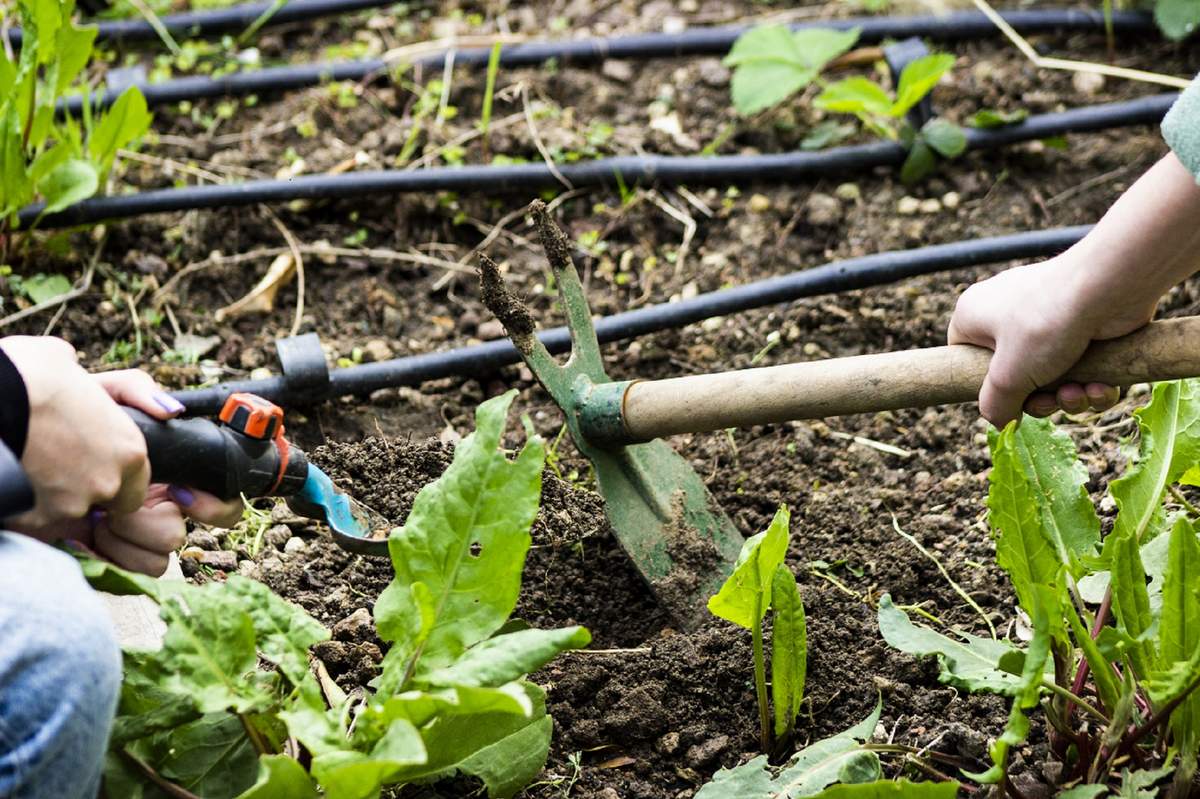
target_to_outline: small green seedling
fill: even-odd
[[[956,158],[966,149],[966,136],[958,126],[940,117],[931,118],[918,131],[903,117],[927,95],[954,64],[954,56],[946,54],[932,54],[914,60],[901,70],[895,93],[891,93],[875,81],[861,76],[850,77],[828,86],[813,102],[816,107],[835,112],[853,114],[869,129],[886,138],[901,141],[908,150],[908,156],[901,170],[901,179],[906,183],[914,183],[927,175],[936,167],[937,157]]]
[[[791,738],[804,693],[807,647],[804,607],[796,579],[783,562],[789,542],[789,510],[781,505],[768,530],[745,541],[733,572],[716,595],[708,600],[708,609],[712,614],[752,631],[753,640],[754,678],[760,721],[760,743],[764,752],[770,752],[772,738],[770,710],[774,708],[774,735],[780,742]],[[773,610],[771,703],[767,697],[766,672],[762,624],[768,608]]]
[[[857,28],[847,31],[814,28],[792,31],[782,25],[754,27],[738,37],[724,61],[725,65],[733,68],[731,87],[734,106],[739,114],[748,116],[777,105],[814,82],[827,64],[846,52],[857,42],[859,32]]]

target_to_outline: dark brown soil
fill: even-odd
[[[986,429],[973,406],[893,412],[677,437],[670,444],[694,464],[718,502],[747,536],[764,528],[781,502],[794,509],[789,565],[801,580],[809,624],[808,702],[798,743],[823,737],[861,719],[882,695],[882,736],[982,763],[1008,712],[1000,699],[968,696],[938,684],[935,665],[891,652],[878,635],[874,608],[882,592],[963,630],[986,630],[930,561],[894,531],[895,524],[927,546],[1005,635],[1016,618],[1014,598],[995,561],[985,521]],[[888,169],[795,186],[692,187],[692,191],[562,194],[554,215],[568,232],[595,315],[656,303],[862,254],[1017,231],[1091,222],[1165,149],[1155,129],[1136,128],[1070,137],[1065,151],[1036,142],[996,152],[967,154],[915,188],[902,187]],[[563,656],[533,678],[547,687],[556,730],[547,774],[524,797],[685,799],[714,772],[753,755],[756,741],[749,634],[715,620],[692,632],[674,630],[611,535],[585,461],[564,437],[549,468],[517,615],[538,627],[583,623],[594,633],[593,650]],[[558,323],[554,285],[530,221],[518,215],[494,227],[532,197],[442,195],[291,204],[274,210],[300,241],[357,250],[331,259],[305,256],[306,295],[299,330],[319,332],[332,360],[417,355],[503,335],[478,299],[471,252],[485,240],[505,279],[544,327]],[[142,337],[142,351],[123,362],[148,368],[171,387],[241,377],[275,366],[270,342],[293,327],[296,288],[285,286],[272,312],[216,323],[212,311],[248,293],[285,240],[263,209],[245,207],[154,217],[109,226],[94,286],[48,327],[77,345],[89,367],[113,368],[113,343]],[[795,147],[819,117],[804,98],[754,120],[738,120],[729,108],[727,72],[715,58],[594,68],[520,70],[502,74],[497,88],[526,86],[542,142],[563,159],[640,151],[691,154],[728,132],[720,153],[774,152]],[[615,379],[685,374],[940,344],[957,294],[992,271],[980,267],[753,311],[603,348]],[[363,168],[393,167],[413,127],[414,95],[402,86],[348,87],[357,104],[347,108],[329,87],[259,100],[208,130],[215,103],[159,111],[159,141],[142,149],[162,162],[127,165],[126,180],[145,189],[173,184],[185,163],[233,179],[273,174],[302,158],[306,172],[324,172],[362,153]],[[515,368],[290,410],[289,431],[342,488],[401,524],[417,491],[448,465],[453,440],[472,429],[474,406],[512,386],[522,389],[516,407],[552,442],[563,420],[525,368]],[[355,622],[391,577],[389,564],[343,553],[317,530],[293,521],[291,532],[307,541],[303,552],[282,553],[286,532],[246,569],[335,629],[321,655],[343,686],[367,683],[381,654],[380,643]],[[999,40],[954,46],[959,63],[934,96],[938,110],[960,123],[981,108],[1038,112],[1142,96],[1153,89],[1111,80],[1098,86],[1032,67]],[[573,32],[659,29],[665,15],[713,25],[764,11],[757,4],[630,2],[544,3],[502,10],[514,30],[539,31],[559,15]],[[1098,493],[1120,465],[1119,436],[1128,435],[1127,404],[1100,417],[1071,424]],[[482,76],[458,70],[447,98],[460,114],[418,130],[415,160],[474,128],[482,96]],[[310,58],[331,41],[397,42],[394,32],[323,24],[313,34],[274,32],[259,44],[267,58]],[[172,322],[147,323],[154,290],[189,264],[200,264],[174,286],[168,304],[181,331],[220,340],[199,366],[171,363]],[[539,160],[517,91],[498,95],[488,154]],[[1200,65],[1194,46],[1119,42],[1120,63],[1187,75]],[[474,5],[413,12],[413,39],[450,25],[462,32]],[[1044,36],[1036,45],[1081,59],[1106,59],[1103,36]],[[76,234],[73,254],[20,268],[80,275],[96,244]],[[1026,782],[1041,780],[1045,737],[1039,727],[1014,759]],[[1174,313],[1197,308],[1198,285],[1191,281],[1171,294],[1163,307]],[[897,205],[904,196],[936,201],[936,209],[901,215]],[[683,226],[661,204],[695,220],[695,235],[682,255]],[[466,163],[486,161],[481,140],[464,144]],[[41,334],[50,318],[40,315],[11,328]],[[246,263],[209,257],[270,250]],[[681,134],[650,122],[676,113]],[[800,11],[849,13],[850,7],[814,6]]]

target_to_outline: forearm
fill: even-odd
[[[1094,318],[1101,327],[1110,316],[1150,316],[1160,297],[1173,286],[1200,270],[1200,186],[1174,153],[1168,153],[1119,198],[1091,232],[1074,249],[1070,262],[1078,265],[1068,277],[1076,285],[1072,294],[1078,299],[1080,313]]]

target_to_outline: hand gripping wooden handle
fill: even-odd
[[[989,350],[966,344],[791,364],[713,374],[631,383],[623,399],[623,424],[630,440],[639,441],[680,433],[709,431],[759,424],[970,401],[976,400],[992,354]],[[1138,383],[1200,376],[1200,316],[1156,322],[1122,338],[1093,344],[1063,382],[1097,382],[1123,386]]]

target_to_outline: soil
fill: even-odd
[[[669,442],[701,473],[716,500],[745,535],[762,531],[781,502],[793,508],[793,541],[786,560],[800,580],[809,622],[808,701],[796,744],[824,737],[862,719],[882,696],[884,739],[953,754],[981,767],[1008,711],[1000,698],[966,695],[938,683],[936,665],[893,652],[878,635],[874,608],[884,592],[961,630],[987,631],[931,561],[896,533],[897,526],[921,541],[1004,634],[1015,634],[1016,600],[997,566],[985,519],[987,432],[973,405],[892,412],[676,437]],[[258,375],[273,367],[272,341],[294,327],[296,285],[283,286],[272,312],[218,322],[212,312],[248,293],[285,242],[280,224],[305,243],[354,251],[305,255],[305,304],[297,330],[318,332],[331,359],[369,360],[441,350],[504,335],[478,299],[471,254],[482,243],[543,327],[559,323],[555,285],[529,219],[514,213],[533,197],[444,195],[298,203],[274,208],[215,209],[107,225],[92,289],[53,318],[35,315],[8,332],[53,332],[75,343],[88,367],[141,366],[172,387]],[[692,187],[691,192],[632,187],[627,199],[604,191],[559,193],[553,213],[568,232],[594,314],[607,314],[873,252],[1094,221],[1165,148],[1155,129],[1142,127],[1069,137],[1065,150],[1042,141],[959,158],[917,187],[903,187],[889,169],[794,186]],[[749,634],[714,619],[691,631],[677,628],[658,605],[612,536],[585,462],[563,436],[548,470],[517,616],[539,627],[583,623],[595,636],[591,650],[563,656],[532,678],[546,687],[556,729],[546,773],[523,797],[684,799],[721,766],[733,766],[756,753],[756,730]],[[715,141],[717,153],[776,152],[796,147],[819,117],[804,96],[775,112],[740,121],[729,108],[727,71],[716,58],[502,72],[490,140],[468,139],[457,157],[474,164],[496,155],[538,160],[521,97],[528,96],[541,145],[565,160],[639,151],[690,154]],[[224,119],[216,102],[159,111],[147,161],[126,163],[124,181],[143,190],[194,179],[199,169],[233,181],[291,170],[395,167],[413,129],[416,98],[403,86],[357,85],[258,98]],[[602,348],[613,379],[695,373],[940,344],[958,293],[1001,267],[962,270],[739,314]],[[289,432],[344,490],[401,524],[418,490],[444,470],[479,401],[516,386],[517,407],[550,442],[559,437],[562,417],[523,366],[290,409]],[[436,34],[493,30],[501,15],[516,32],[539,32],[559,17],[574,34],[662,29],[664,16],[695,24],[729,23],[770,9],[742,2],[623,2],[594,4],[556,1],[517,7],[413,7],[403,26],[376,23],[382,14],[268,34],[258,43],[264,58],[313,59],[330,42],[362,42],[367,51]],[[387,562],[345,554],[307,522],[284,519],[255,558],[241,545],[242,569],[303,606],[336,632],[321,654],[336,679],[348,688],[370,681],[383,648],[359,622],[391,575]],[[1035,70],[1003,42],[956,44],[957,67],[933,95],[938,112],[960,123],[981,108],[1043,112],[1146,95],[1148,86]],[[1134,396],[1098,418],[1064,419],[1088,465],[1095,496],[1120,469]],[[457,70],[445,99],[459,115],[421,126],[409,164],[474,130],[482,95],[483,76]],[[1196,48],[1136,39],[1117,43],[1119,63],[1186,76],[1200,67]],[[1035,794],[1044,778],[1045,732],[1037,726],[1013,759],[1024,790]],[[101,236],[74,233],[67,253],[19,268],[81,275]],[[1106,59],[1103,35],[1036,36],[1037,47],[1082,59]],[[179,364],[174,324],[184,333],[217,338],[199,364]],[[1188,281],[1165,300],[1164,313],[1196,311],[1200,284]],[[466,795],[458,783],[406,791],[403,796]],[[190,265],[167,293],[159,325],[153,293]],[[908,195],[927,202],[916,214],[899,213]],[[812,5],[789,13],[822,17],[833,7]],[[681,217],[696,224],[686,249]],[[141,339],[141,352],[112,345]],[[226,256],[262,252],[241,262]]]

